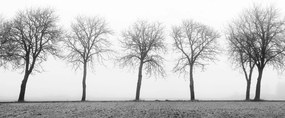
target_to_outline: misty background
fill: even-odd
[[[109,41],[113,44],[112,48],[119,52],[118,54],[122,53],[119,43],[119,39],[122,39],[121,32],[126,30],[137,20],[157,21],[161,22],[165,29],[165,33],[168,49],[168,53],[164,56],[165,60],[164,64],[167,76],[164,78],[143,76],[141,92],[141,100],[166,100],[189,100],[189,81],[187,76],[181,75],[172,71],[172,69],[175,65],[175,56],[172,45],[173,39],[169,36],[171,27],[180,24],[183,19],[193,19],[204,24],[212,27],[221,34],[221,38],[218,39],[220,46],[226,50],[227,46],[225,42],[225,37],[224,32],[228,24],[241,13],[243,9],[249,8],[255,4],[265,5],[273,5],[280,10],[280,12],[284,17],[285,11],[284,7],[285,1],[279,0],[217,0],[213,1],[209,0],[201,0],[197,1],[191,0],[155,0],[146,0],[142,1],[138,0],[123,0],[119,1],[113,0],[82,0],[78,1],[60,0],[11,0],[7,1],[1,1],[0,8],[0,14],[4,18],[8,19],[13,17],[18,11],[28,8],[49,7],[54,9],[59,18],[59,25],[66,31],[70,30],[70,24],[75,21],[75,17],[79,15],[92,16],[97,16],[105,18],[109,27],[113,30],[114,34],[109,37]],[[44,71],[40,73],[35,73],[28,79],[26,94],[25,96],[27,101],[47,100],[80,100],[82,92],[82,69],[76,71],[64,61],[50,56],[47,61],[42,64]],[[201,100],[243,100],[245,96],[246,86],[246,82],[243,74],[240,68],[236,68],[231,64],[225,50],[223,54],[218,55],[218,61],[207,66],[203,71],[196,69],[194,75],[196,98]],[[120,68],[114,59],[105,60],[104,65],[96,63],[93,70],[89,70],[87,78],[87,100],[133,100],[135,95],[138,69]],[[285,100],[285,74],[268,66],[264,71],[261,89],[261,99]],[[23,78],[23,74],[21,70],[13,70],[0,68],[0,101],[16,101],[18,97],[21,82]],[[253,98],[254,94],[257,75],[257,71],[254,71],[251,89],[251,98]]]

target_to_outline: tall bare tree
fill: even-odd
[[[59,50],[57,44],[61,35],[62,31],[58,27],[56,23],[57,22],[57,18],[54,13],[53,9],[42,9],[30,9],[18,12],[18,13],[10,25],[5,28],[6,35],[6,39],[12,42],[13,46],[15,46],[13,50],[14,50],[13,55],[17,57],[18,61],[14,68],[24,68],[24,77],[22,81],[19,97],[18,101],[24,101],[24,98],[26,89],[26,85],[29,77],[32,72],[39,67],[42,62],[47,60],[47,54],[58,55]]]
[[[145,70],[147,75],[151,75],[153,74],[157,75],[159,74],[163,76],[165,74],[164,70],[162,66],[163,62],[163,57],[161,56],[161,52],[166,52],[166,49],[164,41],[165,40],[163,32],[163,28],[160,23],[150,23],[146,21],[137,21],[130,29],[122,33],[123,39],[121,42],[123,47],[126,54],[119,59],[123,66],[130,66],[135,67],[139,66],[138,73],[138,77],[136,93],[135,100],[139,100],[140,98],[140,93],[142,78],[143,69]]]
[[[285,19],[281,19],[280,15],[277,9],[271,6],[265,8],[256,6],[251,9],[245,10],[239,17],[239,18],[234,21],[231,26],[230,35],[232,36],[230,40],[233,40],[239,44],[243,50],[246,55],[251,59],[252,59],[258,70],[258,74],[256,87],[256,91],[254,100],[260,100],[261,81],[262,79],[263,71],[267,64],[271,65],[277,68],[284,67],[284,58],[285,44],[284,40],[285,28]],[[242,36],[242,38],[239,37]]]
[[[104,55],[109,53],[111,51],[110,47],[111,43],[107,40],[107,35],[111,34],[111,30],[108,28],[106,23],[104,19],[96,17],[76,17],[76,22],[71,25],[72,30],[70,34],[66,36],[66,40],[64,40],[66,46],[68,50],[68,53],[66,57],[65,57],[68,62],[74,65],[76,69],[80,66],[82,65],[83,67],[83,80],[82,82],[83,90],[81,102],[86,100],[86,85],[87,67],[93,65],[96,58],[97,58],[99,62],[101,59],[104,59]]]
[[[255,65],[254,61],[246,54],[246,50],[250,50],[251,49],[247,46],[248,47],[244,47],[241,45],[235,40],[233,39],[238,38],[246,38],[241,35],[237,36],[238,35],[234,35],[231,33],[227,33],[227,37],[229,45],[229,56],[235,66],[242,68],[243,74],[244,72],[245,79],[247,84],[246,85],[246,100],[250,100],[250,91],[251,85],[252,75]],[[229,30],[230,32],[233,31],[232,27],[230,26]],[[247,44],[242,44],[245,45]]]
[[[182,22],[181,26],[177,26],[172,28],[172,33],[171,35],[174,40],[174,46],[177,51],[178,52],[182,55],[178,58],[176,66],[174,67],[174,71],[176,72],[185,73],[189,72],[190,80],[190,96],[191,100],[195,100],[194,81],[193,73],[195,65],[204,68],[208,61],[212,61],[215,60],[215,56],[218,52],[217,41],[216,41],[220,36],[218,33],[209,27],[205,25],[195,22],[192,20],[186,20]]]

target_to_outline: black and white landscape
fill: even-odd
[[[284,117],[285,83],[285,17],[284,0],[218,0],[214,1],[208,0],[166,0],[124,0],[120,1],[110,0],[83,0],[79,1],[57,0],[48,1],[42,0],[11,0],[0,3],[0,117]]]

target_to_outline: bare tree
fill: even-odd
[[[13,46],[16,46],[14,50],[13,55],[17,57],[18,61],[14,68],[23,68],[24,72],[24,77],[22,81],[21,88],[18,101],[24,101],[24,98],[26,89],[26,85],[29,77],[31,73],[39,67],[42,62],[47,60],[48,53],[57,56],[59,50],[57,44],[61,35],[61,30],[57,26],[56,21],[57,23],[57,18],[54,13],[53,9],[29,9],[27,10],[18,12],[18,13],[12,22],[10,27],[5,28],[6,35],[11,42],[12,42]]]
[[[122,46],[125,50],[124,51],[126,54],[119,59],[123,66],[130,66],[135,67],[139,66],[138,78],[137,85],[135,100],[139,100],[140,98],[140,93],[143,69],[145,70],[147,75],[151,75],[153,74],[157,75],[159,74],[163,76],[165,74],[164,70],[162,66],[163,62],[163,57],[161,56],[161,52],[166,52],[166,49],[164,41],[165,40],[163,32],[163,28],[160,23],[150,23],[146,21],[138,21],[127,31],[123,32],[122,37],[123,35],[123,40],[121,41],[122,45]]]
[[[230,40],[232,40],[238,43],[246,55],[252,60],[256,66],[258,70],[258,74],[256,87],[256,91],[254,100],[260,100],[261,78],[262,80],[263,71],[267,64],[271,65],[276,68],[284,67],[284,58],[285,44],[284,40],[285,28],[285,19],[281,19],[277,9],[273,7],[268,7],[264,8],[255,6],[254,8],[246,10],[240,16],[231,26],[232,28],[230,35],[232,36]]]
[[[194,67],[199,66],[203,68],[208,63],[206,62],[215,60],[215,56],[218,52],[217,42],[216,39],[220,37],[218,33],[209,27],[205,25],[195,22],[192,20],[186,20],[185,22],[184,20],[181,26],[177,26],[172,28],[172,33],[171,35],[175,42],[173,44],[176,50],[181,53],[181,56],[178,58],[176,66],[174,67],[174,71],[176,72],[185,73],[189,72],[190,80],[190,94],[191,100],[195,100],[194,85],[194,80],[193,73]]]
[[[244,72],[245,79],[247,84],[246,85],[246,100],[250,100],[250,89],[251,85],[252,75],[255,65],[254,61],[246,54],[246,50],[249,50],[250,53],[252,51],[250,51],[251,49],[247,46],[248,47],[244,47],[241,45],[235,40],[233,39],[238,38],[246,38],[241,35],[236,35],[232,34],[233,29],[234,31],[233,27],[230,26],[229,31],[227,34],[227,37],[229,45],[229,56],[235,66],[242,68],[243,74]],[[247,44],[242,44],[245,45]]]
[[[106,38],[107,35],[111,34],[111,30],[107,28],[107,25],[104,19],[96,17],[77,17],[76,22],[71,25],[72,30],[70,34],[66,36],[66,40],[64,40],[67,50],[68,48],[68,53],[66,57],[65,57],[68,62],[74,65],[76,69],[80,66],[83,65],[83,79],[82,84],[83,88],[83,92],[81,101],[85,101],[86,99],[86,85],[87,67],[93,65],[96,58],[100,61],[100,59],[104,59],[104,54],[106,54],[111,51],[110,46],[111,44]]]

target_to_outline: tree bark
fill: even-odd
[[[248,77],[247,77],[247,87],[246,87],[246,100],[250,100],[251,79],[252,79],[252,73],[254,68],[254,65],[250,67],[250,71]],[[247,75],[246,76],[247,76]]]
[[[190,90],[190,96],[191,100],[195,100],[195,95],[194,88],[194,84],[193,71],[193,65],[190,65],[190,86],[189,84]]]
[[[247,80],[246,93],[246,100],[250,100],[250,92],[251,80]]]
[[[256,87],[256,92],[254,100],[257,101],[261,100],[260,99],[261,84],[261,81],[263,72],[263,68],[261,67],[259,67],[258,70],[258,75]]]
[[[141,61],[139,68],[138,79],[137,84],[136,95],[135,99],[137,102],[140,98],[140,91],[141,87],[142,75],[143,62]]]
[[[30,73],[26,71],[23,79],[21,85],[20,92],[18,100],[18,102],[24,102],[26,88],[27,80],[28,82],[28,78],[30,74]]]
[[[25,98],[26,85],[30,74],[32,69],[33,69],[34,63],[35,65],[35,60],[33,60],[32,65],[29,69],[30,61],[30,59],[29,54],[31,53],[27,52],[25,62],[25,72],[24,77],[21,84],[20,92],[18,100],[18,102],[24,102]]]
[[[87,68],[87,64],[85,61],[84,63],[83,67],[84,65],[83,72],[83,79],[82,84],[83,90],[82,97],[81,101],[85,101],[86,99],[86,82]]]

